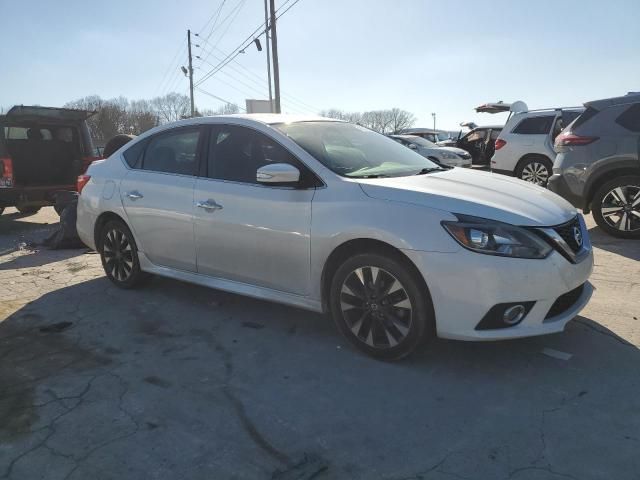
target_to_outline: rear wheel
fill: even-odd
[[[103,267],[108,278],[117,286],[125,289],[134,288],[141,285],[144,281],[148,279],[149,275],[141,270],[137,253],[137,248],[132,234],[128,227],[121,221],[114,220],[106,223],[100,232],[98,249],[100,253]]]
[[[20,213],[25,215],[34,214],[38,212],[41,208],[42,207],[34,206],[17,206],[16,208]]]
[[[434,315],[430,297],[423,284],[409,268],[399,259],[376,253],[363,253],[350,258],[339,267],[332,279],[330,301],[332,315],[339,329],[352,344],[362,351],[376,358],[391,360],[399,359],[410,354],[425,340],[434,336]]]
[[[619,238],[634,239],[640,238],[640,176],[633,175],[618,178],[605,183],[596,191],[592,203],[593,216],[598,226],[611,235]]]
[[[545,187],[547,186],[548,179],[551,177],[553,164],[547,157],[535,155],[537,156],[532,155],[521,161],[516,170],[516,177],[528,182]]]

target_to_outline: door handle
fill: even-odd
[[[134,190],[134,191],[127,192],[126,195],[129,199],[134,200],[140,199],[143,198],[143,195],[137,191]]]
[[[206,200],[208,201],[200,201],[196,203],[196,207],[202,208],[208,211],[222,210],[223,206],[217,203],[214,200],[210,199]]]

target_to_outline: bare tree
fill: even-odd
[[[414,115],[407,111],[397,108],[393,108],[389,111],[391,119],[390,127],[391,133],[396,134],[400,133],[401,131],[414,125],[416,120]]]
[[[393,108],[389,110],[376,110],[364,112],[347,112],[337,109],[330,109],[322,111],[318,114],[325,117],[338,119],[364,126],[380,133],[386,134],[397,133],[403,129],[409,127],[414,124],[415,118],[413,114],[407,111],[397,108]]]
[[[195,116],[208,116],[221,115],[236,114],[240,112],[240,107],[236,104],[226,103],[216,109],[212,109],[196,110]]]
[[[188,96],[174,92],[172,92],[163,96],[157,97],[150,101],[158,115],[161,123],[166,123],[176,121],[189,116],[190,108],[190,101]]]
[[[134,101],[131,101],[128,113],[129,129],[132,134],[138,135],[158,125],[159,121],[158,115],[151,104],[151,102],[147,100],[138,100]]]

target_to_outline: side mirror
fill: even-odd
[[[413,150],[417,150],[418,146],[417,148],[417,145],[413,144],[409,144],[408,147]]]
[[[284,163],[276,163],[272,164],[266,165],[257,170],[256,179],[258,183],[269,184],[298,184],[300,177],[300,173],[299,169],[292,165]]]

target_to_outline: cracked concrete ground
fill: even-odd
[[[390,480],[501,479],[640,479],[640,242],[613,240],[591,225],[597,261],[592,280],[597,290],[591,303],[563,334],[508,342],[481,344],[439,341],[402,363],[379,363],[350,349],[327,318],[299,310],[159,278],[140,291],[124,291],[113,288],[103,275],[98,255],[82,250],[50,251],[32,245],[43,238],[57,218],[51,208],[26,218],[9,209],[0,219],[0,479],[45,479],[386,479]],[[567,361],[541,354],[545,348],[572,355]]]

